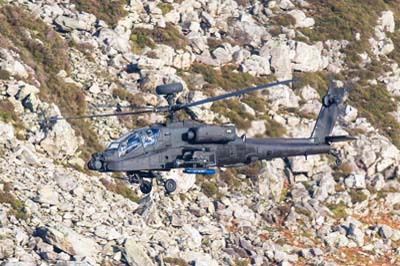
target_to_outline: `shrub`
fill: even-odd
[[[114,180],[114,182],[113,183],[103,178],[103,179],[100,180],[103,185],[110,191],[120,195],[134,202],[138,202],[140,198],[138,196],[133,190],[128,187],[120,180]]]
[[[215,183],[209,181],[205,181],[202,185],[202,190],[205,195],[209,197],[211,197],[216,196],[218,192],[218,188]]]
[[[366,200],[367,199],[367,195],[362,192],[364,191],[360,190],[357,190],[353,189],[355,190],[350,190],[349,195],[350,193],[351,200],[353,204],[359,203]]]
[[[161,9],[163,15],[165,15],[170,12],[173,8],[171,4],[169,3],[161,3],[157,4],[157,7]]]
[[[21,130],[25,128],[24,127],[18,115],[15,113],[14,106],[9,100],[0,100],[0,120],[6,123],[10,123],[16,128]]]
[[[140,48],[148,47],[153,48],[155,47],[154,43],[164,44],[172,47],[176,49],[184,49],[189,43],[186,37],[182,35],[178,29],[171,23],[167,23],[165,28],[155,27],[154,29],[136,28],[132,29],[131,40]]]
[[[11,74],[6,70],[1,70],[0,68],[0,80],[8,80],[11,76]]]
[[[28,218],[28,214],[25,211],[25,207],[24,203],[16,198],[11,192],[11,187],[9,183],[4,183],[3,186],[4,186],[3,190],[0,190],[0,204],[7,203],[5,204],[10,204],[12,208],[12,210],[10,210],[8,214],[10,215],[14,215],[17,219],[22,219],[24,220]]]
[[[237,128],[240,129],[246,129],[250,128],[251,124],[251,121],[255,119],[255,117],[250,114],[246,112],[243,112],[239,102],[231,99],[227,100],[213,103],[212,107],[211,108],[212,111],[220,114],[230,119],[232,123],[234,123]]]
[[[93,14],[99,19],[103,20],[109,24],[109,25],[113,26],[123,17],[127,15],[127,11],[123,8],[126,3],[126,0],[71,0],[71,3],[75,4],[77,10],[82,11]]]
[[[330,209],[334,215],[336,219],[339,219],[347,217],[349,215],[346,213],[346,209],[347,207],[344,202],[341,201],[337,204],[327,204],[328,209]]]

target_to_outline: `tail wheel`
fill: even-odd
[[[177,188],[177,184],[176,184],[175,180],[171,179],[167,179],[164,184],[164,186],[166,190],[167,193],[169,194],[173,193],[176,189]]]
[[[151,192],[152,188],[152,183],[148,181],[144,180],[143,180],[142,184],[140,186],[140,191],[144,194],[149,194]]]

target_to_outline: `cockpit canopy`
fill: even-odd
[[[146,127],[148,128],[143,128],[132,131],[126,134],[117,140],[110,143],[107,150],[113,150],[118,149],[118,153],[119,157],[125,156],[126,154],[139,148],[140,147],[146,148],[147,147],[156,144],[158,139],[160,130],[156,128],[150,128]]]

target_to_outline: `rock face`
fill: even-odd
[[[296,55],[294,59],[294,63],[293,68],[300,71],[307,72],[314,72],[319,71],[325,68],[327,64],[321,54],[321,48],[317,46],[313,46],[300,42],[298,42],[296,46]]]

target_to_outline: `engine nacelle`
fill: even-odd
[[[203,127],[191,128],[185,135],[184,133],[183,139],[191,143],[196,143],[200,144],[205,143],[225,143],[236,140],[235,126],[201,126]]]

